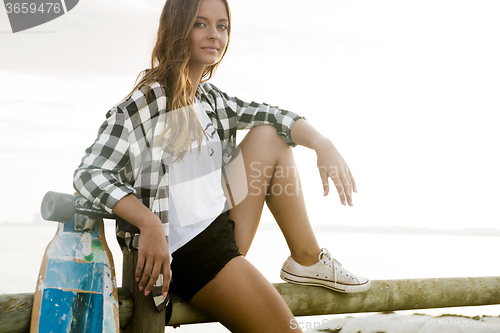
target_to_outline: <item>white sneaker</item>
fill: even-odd
[[[280,277],[285,281],[298,284],[319,286],[328,288],[335,291],[347,293],[357,293],[369,290],[371,286],[370,280],[364,277],[357,276],[346,270],[342,266],[340,262],[333,258],[327,249],[322,248],[319,257],[319,261],[310,266],[299,265],[292,257],[288,257],[281,269]]]

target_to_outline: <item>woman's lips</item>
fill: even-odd
[[[208,52],[210,52],[214,53],[218,51],[218,48],[214,46],[209,46],[207,47],[203,47],[202,49]]]

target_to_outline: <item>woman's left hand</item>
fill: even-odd
[[[352,207],[352,193],[357,192],[355,180],[347,164],[335,147],[332,142],[320,133],[310,124],[304,119],[299,119],[294,124],[291,130],[291,137],[294,143],[316,150],[317,156],[317,163],[324,190],[325,197],[330,191],[328,178],[332,179],[339,194],[341,202],[345,206],[346,202]]]
[[[346,202],[351,206],[353,206],[352,197],[352,193],[357,191],[355,180],[345,160],[337,150],[331,141],[328,140],[315,150],[317,154],[317,163],[324,190],[324,195],[327,196],[330,190],[329,182],[328,178],[331,178],[334,183],[340,198],[342,204],[346,206]]]

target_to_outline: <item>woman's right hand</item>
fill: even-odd
[[[124,197],[117,202],[113,209],[113,213],[139,228],[140,234],[138,248],[138,260],[135,273],[135,277],[139,284],[139,289],[147,296],[153,289],[153,287],[161,272],[163,275],[163,280],[162,295],[166,298],[170,282],[170,261],[169,250],[163,226],[159,217],[146,207],[135,195],[131,194]]]
[[[139,238],[138,251],[138,259],[135,274],[136,281],[139,281],[139,290],[143,290],[146,297],[152,290],[161,272],[163,275],[163,282],[162,293],[163,297],[167,297],[170,279],[170,259],[168,246],[162,225],[161,224],[148,225],[141,228],[141,233]]]

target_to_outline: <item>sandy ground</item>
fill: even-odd
[[[353,333],[457,333],[461,332],[468,333],[496,333],[500,332],[500,317],[486,316],[480,316],[471,317],[459,315],[445,314],[439,316],[421,315],[423,314],[404,315],[393,313],[380,313],[361,317],[348,317],[331,320],[326,319],[320,322],[310,322],[304,321],[296,323],[306,332]]]
[[[296,322],[291,322],[291,328],[300,328],[306,333],[426,333],[500,333],[500,316],[469,316],[454,314],[444,314],[440,315],[420,314],[417,312],[413,314],[388,312],[390,313],[361,314],[342,316],[343,315],[308,317],[298,317]],[[208,323],[210,324],[192,325],[184,325],[179,328],[175,329],[171,327],[166,328],[165,332],[182,333],[196,333],[200,332],[221,333],[230,332],[219,323]]]

